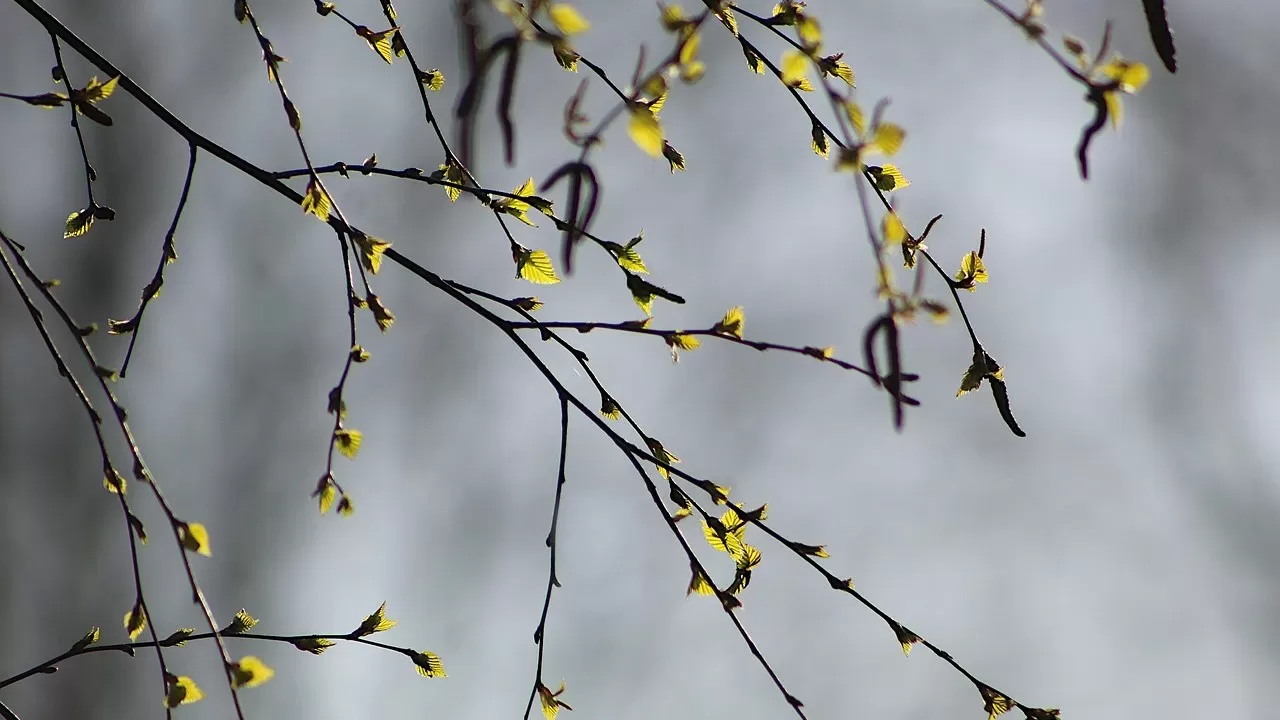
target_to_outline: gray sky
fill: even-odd
[[[911,2],[858,7],[813,0],[830,51],[845,50],[865,106],[889,96],[889,117],[910,133],[897,162],[913,183],[897,197],[909,228],[943,214],[928,243],[939,260],[954,266],[986,228],[989,284],[963,299],[985,346],[1004,366],[1024,440],[1005,430],[987,393],[953,398],[971,351],[962,323],[905,329],[907,368],[922,374],[904,433],[892,431],[886,398],[862,377],[804,359],[708,341],[673,366],[660,340],[600,333],[568,335],[631,414],[694,474],[732,486],[737,501],[770,504],[770,525],[793,539],[828,544],[827,568],[984,680],[1030,706],[1061,706],[1065,718],[1246,716],[1267,709],[1278,674],[1277,388],[1279,348],[1269,292],[1279,209],[1275,8],[1252,2],[1168,2],[1181,53],[1178,76],[1159,69],[1136,0],[1045,4],[1049,26],[1096,43],[1105,19],[1115,21],[1114,48],[1153,67],[1150,85],[1126,103],[1125,125],[1096,139],[1089,182],[1077,176],[1073,146],[1090,112],[1079,87],[984,2]],[[233,643],[233,655],[257,654],[278,671],[271,683],[241,694],[248,717],[512,717],[522,712],[532,680],[559,437],[556,395],[503,335],[440,292],[389,264],[374,285],[398,319],[385,338],[363,314],[360,339],[374,354],[348,384],[349,423],[366,434],[358,459],[334,461],[358,508],[353,518],[319,517],[308,495],[323,469],[330,418],[323,410],[347,348],[342,279],[332,232],[208,155],[202,156],[161,299],[149,310],[128,378],[117,385],[151,469],[180,516],[208,525],[214,556],[192,560],[220,621],[245,606],[266,633],[346,632],[384,601],[399,624],[382,639],[439,653],[451,677],[425,681],[402,656],[344,644],[317,658],[274,643]],[[806,117],[778,83],[749,73],[732,37],[713,24],[700,47],[708,74],[696,87],[676,87],[661,114],[668,139],[689,159],[685,174],[644,156],[617,127],[592,157],[605,189],[595,232],[620,243],[645,229],[641,250],[654,279],[690,302],[655,305],[656,327],[706,327],[740,303],[748,338],[825,347],[856,361],[861,331],[878,309],[863,225],[849,180],[810,152]],[[685,596],[689,565],[629,465],[598,431],[574,416],[560,534],[559,579],[549,618],[545,677],[583,717],[786,717],[790,712],[712,599]],[[125,532],[116,501],[101,490],[98,454],[85,421],[7,282],[0,305],[0,678],[60,652],[94,624],[116,643],[133,596]],[[121,92],[108,101],[116,126],[86,130],[101,199],[120,214],[81,239],[61,240],[61,225],[85,193],[78,151],[63,112],[0,104],[0,229],[22,242],[81,322],[129,316],[153,270],[187,165],[184,143]],[[765,554],[739,615],[810,717],[982,718],[981,699],[961,675],[921,648],[905,659],[885,624],[755,530],[747,535]],[[250,29],[234,23],[229,2],[180,7],[154,1],[122,13],[62,0],[46,7],[191,126],[263,167],[284,170],[302,165]],[[443,160],[401,60],[388,68],[342,23],[293,1],[257,6],[317,165],[378,154],[383,166],[433,168]],[[489,213],[473,201],[450,205],[438,187],[355,176],[328,182],[352,222],[442,275],[507,296],[538,294],[541,319],[618,321],[642,317],[600,252],[580,252],[576,275],[551,288],[514,280],[508,245]],[[153,654],[86,656],[0,692],[22,718],[159,716],[159,678]],[[545,48],[528,49],[516,98],[518,165],[505,168],[489,89],[474,170],[486,187],[511,189],[531,175],[540,180],[575,152],[560,131],[562,105],[582,77],[561,71]],[[653,58],[668,47],[652,3],[577,2],[593,27],[575,46],[625,84],[642,41]],[[201,624],[156,504],[137,487],[130,495],[155,539],[143,552],[144,583],[162,632]],[[47,92],[52,55],[46,33],[15,4],[0,5],[0,91]],[[433,104],[449,130],[462,75],[449,3],[399,9],[414,54],[448,78]],[[209,695],[179,717],[226,718],[232,710],[211,646],[201,643],[165,655]],[[598,399],[565,355],[526,336],[585,403]],[[547,220],[515,237],[555,255],[561,237]],[[684,531],[722,582],[730,566],[686,523]],[[103,360],[118,365],[127,342],[102,335],[92,339]],[[383,26],[376,2],[339,7],[376,30]],[[593,120],[611,103],[606,87],[591,78],[587,106]],[[744,22],[744,31],[776,60],[783,44]],[[76,58],[72,77],[93,74]]]

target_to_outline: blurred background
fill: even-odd
[[[674,364],[659,339],[602,333],[571,336],[621,403],[693,473],[732,486],[737,501],[770,504],[770,524],[793,539],[828,545],[827,567],[984,680],[1032,707],[1059,706],[1067,718],[1262,716],[1280,674],[1280,494],[1276,364],[1280,363],[1271,275],[1280,265],[1277,118],[1280,9],[1264,3],[1168,1],[1182,69],[1170,77],[1153,54],[1138,0],[1045,3],[1052,37],[1071,32],[1096,49],[1105,20],[1115,21],[1114,48],[1152,66],[1152,81],[1093,145],[1091,180],[1079,180],[1073,147],[1090,111],[1077,84],[984,2],[810,3],[832,51],[845,51],[865,106],[890,97],[889,117],[910,131],[898,163],[914,184],[896,195],[910,229],[942,213],[928,245],[950,267],[987,231],[990,284],[963,299],[986,347],[1003,365],[1025,440],[1010,435],[987,392],[953,398],[971,351],[962,323],[905,329],[907,367],[922,374],[903,433],[892,430],[886,397],[863,378],[810,360],[711,341]],[[354,517],[319,516],[309,495],[323,470],[331,420],[324,407],[347,350],[342,271],[332,232],[258,184],[202,154],[161,298],[148,310],[128,377],[117,385],[151,470],[181,517],[207,524],[214,556],[192,559],[220,623],[245,607],[269,634],[347,633],[383,601],[399,625],[379,639],[439,653],[450,678],[423,680],[403,656],[344,643],[318,658],[279,644],[229,640],[233,655],[256,654],[277,670],[274,681],[241,695],[247,717],[511,718],[521,714],[532,684],[559,434],[557,397],[508,339],[447,297],[389,263],[374,285],[398,319],[385,337],[363,313],[360,339],[374,355],[348,383],[349,425],[366,433],[358,459],[334,461],[357,506]],[[617,126],[593,157],[605,188],[596,233],[621,243],[645,229],[641,251],[656,282],[688,297],[683,307],[657,301],[655,327],[709,327],[733,304],[745,306],[747,338],[835,348],[855,361],[861,330],[877,311],[873,268],[851,182],[809,151],[809,122],[778,83],[749,72],[734,40],[715,23],[703,35],[704,80],[675,88],[662,113],[668,139],[688,158],[684,174],[642,154]],[[787,717],[790,712],[712,599],[685,596],[689,566],[628,463],[595,428],[574,415],[544,676],[581,717]],[[0,309],[0,678],[59,654],[93,625],[117,643],[134,596],[125,529],[116,500],[102,490],[98,453],[86,421],[7,280]],[[85,126],[99,200],[119,213],[80,239],[61,239],[66,214],[84,205],[83,167],[64,111],[0,104],[0,223],[83,323],[130,316],[156,262],[186,172],[186,144],[121,91],[105,104],[115,127]],[[764,556],[739,615],[810,717],[982,718],[981,699],[963,677],[923,649],[905,659],[885,624],[754,530]],[[269,170],[302,165],[251,31],[233,20],[231,2],[110,4],[52,0],[44,6],[198,131]],[[402,60],[388,67],[340,21],[299,0],[254,6],[278,54],[315,163],[358,162],[376,151],[384,167],[436,167],[443,159]],[[327,179],[346,217],[442,275],[509,296],[538,294],[544,319],[617,321],[642,317],[602,253],[584,247],[573,277],[551,288],[515,281],[507,242],[484,207],[422,184],[358,176]],[[584,77],[593,121],[613,102],[598,79],[563,72],[545,48],[528,48],[520,68],[516,167],[504,166],[489,89],[473,168],[485,186],[508,189],[548,173],[575,153],[560,131],[563,103]],[[154,654],[82,656],[0,692],[22,719],[159,717],[163,710]],[[625,85],[643,43],[651,62],[670,47],[653,3],[578,0],[592,27],[574,45]],[[161,634],[202,624],[155,501],[135,487],[131,497],[154,539],[142,552],[143,582]],[[450,135],[462,71],[451,2],[401,6],[403,31],[421,64],[444,70],[446,86],[430,99]],[[0,2],[0,91],[49,92],[50,40],[17,5]],[[207,691],[181,718],[225,718],[233,713],[211,644],[198,642],[165,656]],[[552,345],[534,345],[588,405],[597,401],[586,380]],[[560,236],[546,219],[516,239],[556,255]],[[340,4],[355,21],[383,29],[377,2]],[[128,339],[94,335],[103,362],[118,367]],[[785,46],[747,21],[742,30],[776,60]],[[731,569],[683,526],[723,583]],[[98,72],[64,48],[77,85]],[[486,6],[481,20],[492,33],[505,22]]]

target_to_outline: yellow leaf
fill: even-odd
[[[1128,60],[1119,57],[1115,57],[1106,64],[1102,69],[1103,74],[1120,84],[1120,91],[1131,94],[1138,92],[1149,81],[1150,72],[1146,65],[1140,62]]]
[[[802,15],[797,23],[797,33],[805,47],[816,50],[821,45],[822,37],[819,22],[812,16]]]
[[[64,238],[78,237],[87,233],[92,226],[95,218],[92,207],[71,213],[68,217],[65,224],[64,233]]]
[[[249,631],[259,623],[258,619],[248,614],[246,610],[243,608],[237,612],[233,618],[222,631],[222,635],[239,635]]]
[[[665,449],[659,441],[653,438],[647,438],[646,443],[650,451],[655,458],[669,465],[681,463],[680,459]],[[660,464],[658,464],[657,469],[661,477],[670,481],[670,474],[667,468]]]
[[[323,221],[328,222],[331,206],[330,199],[315,177],[312,177],[307,186],[301,205],[304,212],[313,214]]]
[[[661,17],[661,21],[666,31],[670,32],[674,32],[679,30],[689,22],[685,17],[681,7],[672,5],[671,6],[659,3]]]
[[[443,171],[443,179],[449,182],[460,186],[463,182],[463,175],[461,166],[451,161],[438,167]],[[461,190],[457,187],[445,184],[444,189],[451,202],[455,202],[461,196]]]
[[[981,353],[974,355],[974,361],[964,374],[960,388],[957,392],[956,397],[960,397],[979,388],[986,373],[985,361],[981,358]]]
[[[618,420],[621,415],[621,409],[614,399],[603,394],[600,412],[605,418],[612,420]]]
[[[742,306],[736,306],[727,311],[723,318],[712,327],[713,332],[729,335],[739,339],[743,339],[743,328],[745,320]]]
[[[905,177],[899,168],[893,164],[887,163],[882,166],[868,166],[867,170],[872,174],[879,189],[884,192],[889,192],[907,187],[911,184]]]
[[[829,149],[828,139],[825,132],[821,125],[816,122],[812,125],[811,136],[811,149],[818,155],[824,158],[828,157]]]
[[[694,568],[690,583],[687,590],[687,595],[695,594],[702,595],[715,595],[715,589],[706,576],[698,570]]]
[[[531,250],[518,246],[516,250],[517,277],[536,284],[554,284],[560,282],[548,254],[542,250]]]
[[[920,637],[903,626],[895,623],[893,628],[898,640],[902,647],[904,654],[909,656],[912,646],[922,640]]]
[[[668,337],[667,342],[672,346],[686,351],[690,351],[698,348],[701,344],[696,336],[683,333],[676,333]]]
[[[334,645],[334,641],[318,637],[307,637],[298,639],[293,641],[294,646],[300,650],[316,655],[320,655],[326,650]]]
[[[989,716],[989,720],[993,720],[998,716],[1009,710],[1016,704],[1012,699],[988,686],[980,685],[980,691],[984,701],[984,710],[988,712]]]
[[[79,640],[72,645],[72,652],[77,652],[96,644],[101,639],[101,632],[100,628],[95,626],[89,631]]]
[[[663,132],[659,121],[654,111],[643,105],[632,106],[628,130],[630,137],[637,146],[652,157],[660,157],[663,153]]]
[[[274,671],[257,657],[253,656],[244,656],[240,661],[231,665],[233,684],[235,688],[252,688],[263,684],[274,676]]]
[[[539,682],[538,691],[542,712],[546,720],[555,720],[559,709],[563,708],[567,710],[573,710],[570,706],[558,697],[565,692],[566,686],[563,680],[557,691],[552,691],[544,685]]]
[[[145,613],[140,602],[137,602],[133,608],[124,616],[124,626],[129,636],[130,640],[135,640],[143,631],[146,626],[146,620]]]
[[[179,524],[180,535],[183,547],[187,550],[206,556],[211,556],[208,532],[204,525],[196,522]]]
[[[365,269],[376,275],[380,268],[385,250],[391,246],[390,242],[360,233],[352,236],[360,251],[360,260]]]
[[[578,61],[582,58],[570,45],[567,40],[561,39],[557,39],[552,42],[553,53],[558,63],[567,71],[576,73],[578,68]]]
[[[900,126],[893,123],[881,123],[876,126],[870,146],[887,155],[894,155],[900,150],[905,138],[905,130]]]
[[[802,52],[793,49],[785,52],[782,59],[781,68],[781,81],[789,87],[800,88],[802,83],[808,83],[807,74],[809,63],[808,56]]]
[[[336,498],[337,490],[333,482],[326,476],[316,495],[318,498],[319,511],[321,515],[327,514],[333,503]]]
[[[741,537],[721,523],[722,527],[718,529],[703,520],[703,530],[705,539],[712,548],[718,551],[726,553],[735,558],[741,554],[743,547]]]
[[[494,209],[513,216],[530,226],[537,227],[527,216],[527,212],[531,207],[530,202],[514,197],[505,197],[495,201],[493,205]],[[534,196],[535,188],[533,178],[531,177],[514,190],[513,194],[521,198]]]
[[[589,29],[590,25],[574,7],[566,3],[557,3],[550,6],[548,11],[552,21],[560,32],[567,36],[581,33]]]
[[[685,157],[668,142],[663,140],[663,156],[668,160],[672,174],[678,171],[685,171]]]
[[[350,459],[354,458],[358,452],[362,443],[363,438],[362,433],[358,430],[346,428],[341,428],[334,432],[335,444],[340,453]]]
[[[1123,119],[1123,107],[1120,94],[1117,90],[1104,93],[1104,99],[1106,106],[1109,119],[1114,129],[1118,130],[1121,128]]]
[[[900,218],[896,212],[890,212],[885,215],[882,223],[884,240],[887,245],[896,245],[900,243],[905,239],[907,234],[906,229]]]
[[[838,53],[822,58],[819,63],[820,69],[824,75],[831,75],[839,78],[845,82],[850,87],[855,87],[855,75],[850,65],[843,60],[843,53]]]
[[[738,24],[736,19],[729,4],[725,3],[717,9],[713,7],[713,12],[726,28],[731,32],[734,37],[738,37],[740,34]]]
[[[95,103],[107,98],[113,93],[118,84],[119,76],[111,79],[105,83],[100,83],[95,75],[91,78],[82,92],[82,96],[84,100],[90,103]]]
[[[171,676],[166,677],[168,689],[165,701],[165,707],[174,708],[180,705],[195,703],[204,698],[204,694],[192,679],[188,676]]]
[[[982,260],[976,251],[971,251],[962,258],[961,266],[955,278],[958,282],[966,283],[966,287],[971,293],[976,290],[975,283],[987,283],[989,279]]]
[[[339,499],[336,511],[340,516],[349,517],[354,514],[354,507],[350,495],[344,494],[340,501]]]
[[[435,92],[440,91],[443,87],[445,79],[442,71],[436,68],[432,68],[421,75],[420,80],[424,86]]]
[[[393,27],[385,31],[375,32],[364,26],[359,26],[354,30],[360,37],[364,38],[368,44],[386,63],[391,64],[393,59],[392,37],[400,28]]]
[[[429,651],[422,651],[414,654],[413,658],[418,674],[428,678],[440,678],[447,677],[442,661],[438,655]]]
[[[856,102],[850,101],[845,101],[843,105],[846,115],[850,122],[857,136],[862,137],[865,133],[865,115],[861,108]]]
[[[123,495],[127,494],[127,484],[125,479],[119,472],[112,470],[110,475],[105,475],[103,484],[105,489],[112,494],[116,494]]]
[[[385,602],[383,602],[375,612],[367,616],[353,634],[357,637],[362,637],[387,630],[395,626],[397,622],[386,617],[385,610]]]
[[[394,321],[394,316],[389,309],[385,307],[378,296],[371,292],[366,296],[365,303],[369,308],[380,330],[385,333],[390,328]]]

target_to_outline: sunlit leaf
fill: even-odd
[[[445,77],[442,71],[437,68],[433,68],[423,72],[419,77],[420,82],[431,91],[438,92],[442,89],[445,82]]]
[[[628,128],[629,136],[637,146],[652,157],[661,157],[663,152],[663,133],[660,122],[652,109],[642,105],[632,106]]]
[[[235,615],[229,624],[220,632],[224,635],[239,635],[248,632],[259,623],[258,619],[248,614],[246,610],[242,608]]]
[[[366,41],[371,48],[387,63],[391,64],[393,59],[392,36],[401,28],[393,27],[385,31],[375,32],[364,26],[357,26],[355,32]]]
[[[418,674],[428,678],[440,678],[447,677],[442,661],[438,655],[429,651],[415,652],[413,658]]]
[[[197,522],[181,523],[179,529],[182,545],[186,550],[206,556],[211,556],[211,552],[208,532],[203,524]]]
[[[553,23],[561,33],[567,36],[582,33],[589,29],[590,24],[572,5],[565,3],[554,3],[547,9]]]
[[[336,448],[341,454],[350,459],[354,458],[360,449],[363,439],[363,435],[359,430],[348,428],[339,428],[334,434]]]
[[[362,637],[376,633],[385,631],[395,626],[398,622],[386,617],[385,607],[386,603],[384,601],[375,612],[367,616],[353,633],[354,637]]]
[[[960,268],[955,277],[956,281],[971,292],[977,291],[975,285],[979,283],[987,283],[989,279],[982,260],[977,251],[969,251],[962,259]]]
[[[95,644],[100,640],[101,634],[100,628],[95,626],[72,645],[71,652],[78,652],[87,648]]]
[[[905,655],[909,655],[913,645],[919,643],[922,639],[917,635],[905,627],[897,623],[891,623],[892,627]]]
[[[133,607],[124,617],[124,626],[129,636],[130,640],[136,640],[146,626],[146,617],[140,601],[137,601]]]
[[[998,716],[1006,712],[1015,705],[1015,702],[1007,696],[986,685],[981,685],[979,688],[984,701],[984,709],[988,714],[988,720],[993,720]]]
[[[723,318],[710,329],[714,332],[732,336],[742,340],[743,336],[743,330],[745,319],[742,306],[735,306],[725,313]]]
[[[181,647],[186,645],[187,641],[195,632],[195,628],[179,628],[159,643],[164,647]]]
[[[690,351],[698,348],[701,344],[696,336],[683,333],[675,333],[667,337],[667,342],[671,345],[681,350]]]
[[[64,234],[63,238],[69,238],[82,236],[88,232],[94,223],[94,217],[93,208],[92,207],[74,212],[69,215],[65,223]]]
[[[558,713],[559,709],[563,708],[567,710],[573,710],[570,706],[558,697],[564,693],[567,685],[563,681],[557,690],[553,691],[549,688],[539,682],[538,689],[538,693],[542,712],[545,720],[555,720]]]
[[[855,87],[855,76],[851,67],[847,62],[843,60],[843,52],[821,58],[819,62],[819,67],[823,74],[837,77],[842,80],[850,87]]]
[[[353,239],[359,249],[361,263],[370,273],[377,274],[381,267],[383,256],[387,248],[391,247],[391,243],[381,239],[361,233],[353,234]]]
[[[317,179],[313,177],[308,184],[301,205],[304,212],[313,214],[321,220],[327,222],[331,211],[331,201]]]
[[[880,123],[875,128],[869,146],[887,155],[894,155],[901,149],[906,135],[905,130],[899,125],[892,123]]]
[[[809,61],[808,56],[801,51],[792,49],[785,52],[782,58],[780,73],[782,82],[791,87],[799,89],[805,89],[801,86],[809,84],[807,76]],[[811,85],[808,89],[812,90]]]
[[[333,640],[317,637],[306,637],[297,639],[293,641],[294,646],[298,649],[315,655],[319,655],[329,648],[336,644]]]
[[[230,666],[234,688],[251,688],[259,686],[270,680],[274,675],[274,670],[268,666],[255,656],[245,656]]]
[[[518,246],[514,250],[517,275],[515,276],[536,284],[554,284],[560,281],[548,254],[542,250],[532,250]]]
[[[652,455],[659,460],[668,465],[677,464],[681,462],[679,458],[665,449],[661,442],[653,438],[646,438],[646,443]],[[669,480],[670,476],[668,469],[661,464],[656,465],[660,476]]]
[[[668,142],[663,140],[663,156],[668,160],[672,174],[678,171],[684,171],[686,168],[684,156]]]
[[[385,333],[392,325],[394,321],[394,316],[390,310],[382,303],[380,297],[371,292],[365,297],[365,302],[373,315],[376,323],[381,331]]]
[[[463,182],[464,178],[461,167],[456,163],[451,161],[438,167],[443,173],[442,179],[460,186]],[[445,185],[444,189],[451,202],[455,202],[461,196],[461,190],[457,187]]]
[[[166,676],[167,693],[165,700],[165,708],[175,708],[180,705],[191,704],[203,699],[204,694],[196,684],[193,679],[188,676]]]
[[[897,166],[893,164],[887,163],[882,166],[868,166],[867,170],[871,173],[879,189],[884,192],[888,192],[904,188],[912,184],[905,177]]]
[[[713,595],[717,592],[707,576],[696,568],[692,571],[692,576],[686,594],[690,595],[694,594],[707,596],[708,595]]]
[[[104,475],[103,487],[112,494],[127,495],[127,483],[125,479],[119,472],[112,469],[109,474]]]

